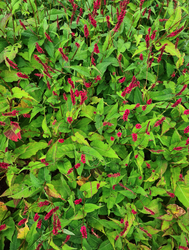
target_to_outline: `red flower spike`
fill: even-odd
[[[36,43],[36,48],[39,53],[44,53],[43,49],[40,47],[38,43]]]
[[[37,228],[41,229],[39,228],[41,228],[42,220],[43,219],[40,219],[37,224]]]
[[[151,40],[154,40],[156,35],[157,30],[154,30],[151,36]]]
[[[175,194],[167,191],[167,194],[172,198],[176,197],[175,196]]]
[[[50,204],[49,201],[45,201],[43,202],[39,202],[38,205],[40,207],[46,206]]]
[[[121,131],[120,133],[119,131],[117,134],[118,137],[121,137],[122,135]]]
[[[68,117],[67,120],[70,125],[72,122],[72,117]]]
[[[119,83],[121,83],[125,82],[126,78],[127,77],[123,77],[123,78],[119,80]]]
[[[139,58],[142,62],[143,58],[143,54],[140,54]]]
[[[124,219],[121,219],[120,222],[122,225],[124,223]]]
[[[151,215],[155,215],[155,213],[151,210],[146,207],[144,207],[145,210],[149,212],[150,212]]]
[[[186,141],[186,144],[184,145],[189,145],[189,137]]]
[[[115,241],[117,241],[120,236],[118,234],[115,238]]]
[[[139,180],[143,179],[142,178],[142,176],[139,176]]]
[[[81,233],[83,238],[87,238],[87,234],[86,227],[84,226],[82,226],[80,230]]]
[[[189,126],[188,126],[184,129],[184,133],[189,133]]]
[[[144,105],[142,108],[143,112],[144,110],[145,112],[147,105]]]
[[[20,72],[19,73],[18,71],[17,76],[22,78],[27,79],[29,78],[27,75],[23,74]]]
[[[53,42],[48,34],[45,32],[45,35],[49,42]]]
[[[94,53],[98,53],[96,54],[100,53],[97,43],[94,45]]]
[[[74,90],[75,86],[72,80],[70,79],[72,78],[68,78],[68,82]]]
[[[147,233],[149,232],[142,227],[139,227],[141,231],[145,232],[151,239],[152,237],[153,236],[149,233]]]
[[[174,147],[173,150],[179,151],[183,149],[185,147]]]
[[[181,28],[173,32],[166,37],[173,37],[177,35],[179,33],[184,29],[184,26],[181,27]]]
[[[140,105],[141,104],[137,103],[134,109],[140,107]]]
[[[80,44],[76,42],[75,44],[77,47],[78,49],[80,46]]]
[[[20,220],[18,224],[20,226],[24,224],[27,220],[25,217],[23,220],[22,218],[21,222]]]
[[[135,133],[133,133],[132,136],[133,141],[136,142],[137,140],[137,134]]]
[[[6,228],[6,224],[4,224],[0,226],[0,231],[4,230]]]
[[[0,163],[0,168],[7,169],[9,167],[7,166],[11,166],[7,163],[4,162]]]
[[[10,58],[6,57],[6,61],[8,62],[11,67],[18,70],[17,64],[16,64],[10,60],[8,59]]]
[[[100,187],[100,184],[98,182],[97,185],[97,191]]]
[[[150,168],[151,168],[150,164],[146,162],[147,167]]]
[[[72,88],[70,91],[72,104],[75,105],[76,104],[75,97],[75,93],[74,95]]]
[[[142,126],[139,124],[137,124],[135,125],[136,129],[140,129]]]
[[[70,168],[67,173],[68,174],[72,173],[73,172],[73,168]]]
[[[36,222],[40,217],[37,212],[34,217],[34,221]]]
[[[182,98],[178,99],[171,107],[175,107],[179,105],[177,104],[180,104],[182,100]]]
[[[81,161],[84,165],[86,162],[85,155],[83,153],[81,156]]]
[[[149,99],[147,102],[148,106],[149,105],[152,103],[152,99]]]
[[[26,28],[22,21],[20,20],[19,19],[20,24],[24,29],[25,31],[26,29]]]
[[[77,163],[75,166],[76,170],[77,169],[82,165],[79,163]]]
[[[64,139],[59,139],[58,142],[63,143],[64,141]]]
[[[65,243],[69,240],[71,236],[69,235],[67,235],[65,240],[64,243]]]
[[[81,203],[82,201],[81,197],[80,199],[78,199],[74,201],[75,205],[77,205]]]
[[[91,83],[84,83],[85,87],[87,88],[91,87]]]
[[[112,186],[112,189],[115,190],[115,188],[117,185],[116,184]]]
[[[65,93],[63,93],[63,97],[66,102],[67,100],[67,98]]]
[[[88,25],[84,25],[84,35],[87,39],[89,35],[89,32],[87,26]]]
[[[131,213],[135,215],[136,213],[137,215],[137,210],[136,212],[133,208],[131,212],[133,212]]]
[[[188,250],[188,247],[183,246],[179,246],[179,249],[186,250]]]
[[[181,95],[182,92],[187,88],[187,84],[185,84],[179,93],[176,94],[176,96]]]

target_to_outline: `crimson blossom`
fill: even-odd
[[[84,226],[82,226],[80,230],[81,233],[83,238],[87,238],[87,234],[86,227]]]

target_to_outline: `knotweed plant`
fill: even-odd
[[[62,0],[58,1],[30,0],[9,0],[0,2],[0,169],[0,249],[44,250],[51,249],[115,250],[160,249],[189,249],[189,87],[189,2],[184,0],[132,0]]]

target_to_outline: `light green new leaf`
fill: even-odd
[[[91,203],[86,203],[84,207],[84,211],[88,213],[92,212],[97,209],[101,208],[101,207]]]
[[[177,29],[177,28],[180,24],[180,23],[182,16],[182,11],[180,7],[178,5],[177,8],[176,7],[175,11],[170,17],[167,21],[165,25],[165,29],[167,30],[171,27],[172,27],[169,31],[170,33]]]
[[[77,71],[80,75],[88,77],[90,77],[90,70],[88,68],[81,66],[71,66],[70,68]]]
[[[17,148],[14,150],[14,154],[19,155],[19,158],[24,159],[30,158],[31,156],[35,155],[38,151],[47,147],[48,145],[47,143],[43,142],[31,142],[26,145],[22,145],[22,146]]]
[[[46,118],[46,117],[45,115],[42,123],[42,128],[44,132],[43,137],[46,138],[51,137],[51,133],[47,125]]]
[[[92,147],[103,156],[111,158],[119,158],[118,156],[112,148],[107,144],[101,141],[95,140],[91,142],[91,147]]]
[[[100,183],[97,181],[91,181],[93,182],[88,182],[81,186],[80,191],[84,191],[86,192],[85,195],[86,198],[91,198],[94,194],[98,192],[97,185],[97,183]]]
[[[13,97],[14,98],[22,98],[23,97],[32,99],[36,101],[37,103],[37,101],[26,92],[20,88],[18,87],[14,87],[13,89],[12,87]]]
[[[179,182],[178,182],[175,192],[175,194],[179,200],[184,206],[188,208],[189,206],[189,185],[184,185],[183,183]]]
[[[75,143],[75,141],[81,144],[85,144],[85,145],[90,147],[89,142],[88,144],[87,139],[86,141],[83,135],[81,135],[78,131],[77,133],[76,131],[75,136],[71,136],[71,138]]]

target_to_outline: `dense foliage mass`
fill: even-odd
[[[118,250],[145,250],[149,249],[158,250],[189,249],[189,155],[189,90],[188,86],[189,78],[189,2],[185,0],[135,0],[131,1],[127,0],[56,0],[5,0],[0,2],[0,174],[1,180],[0,195],[0,249],[21,250],[49,249]]]

